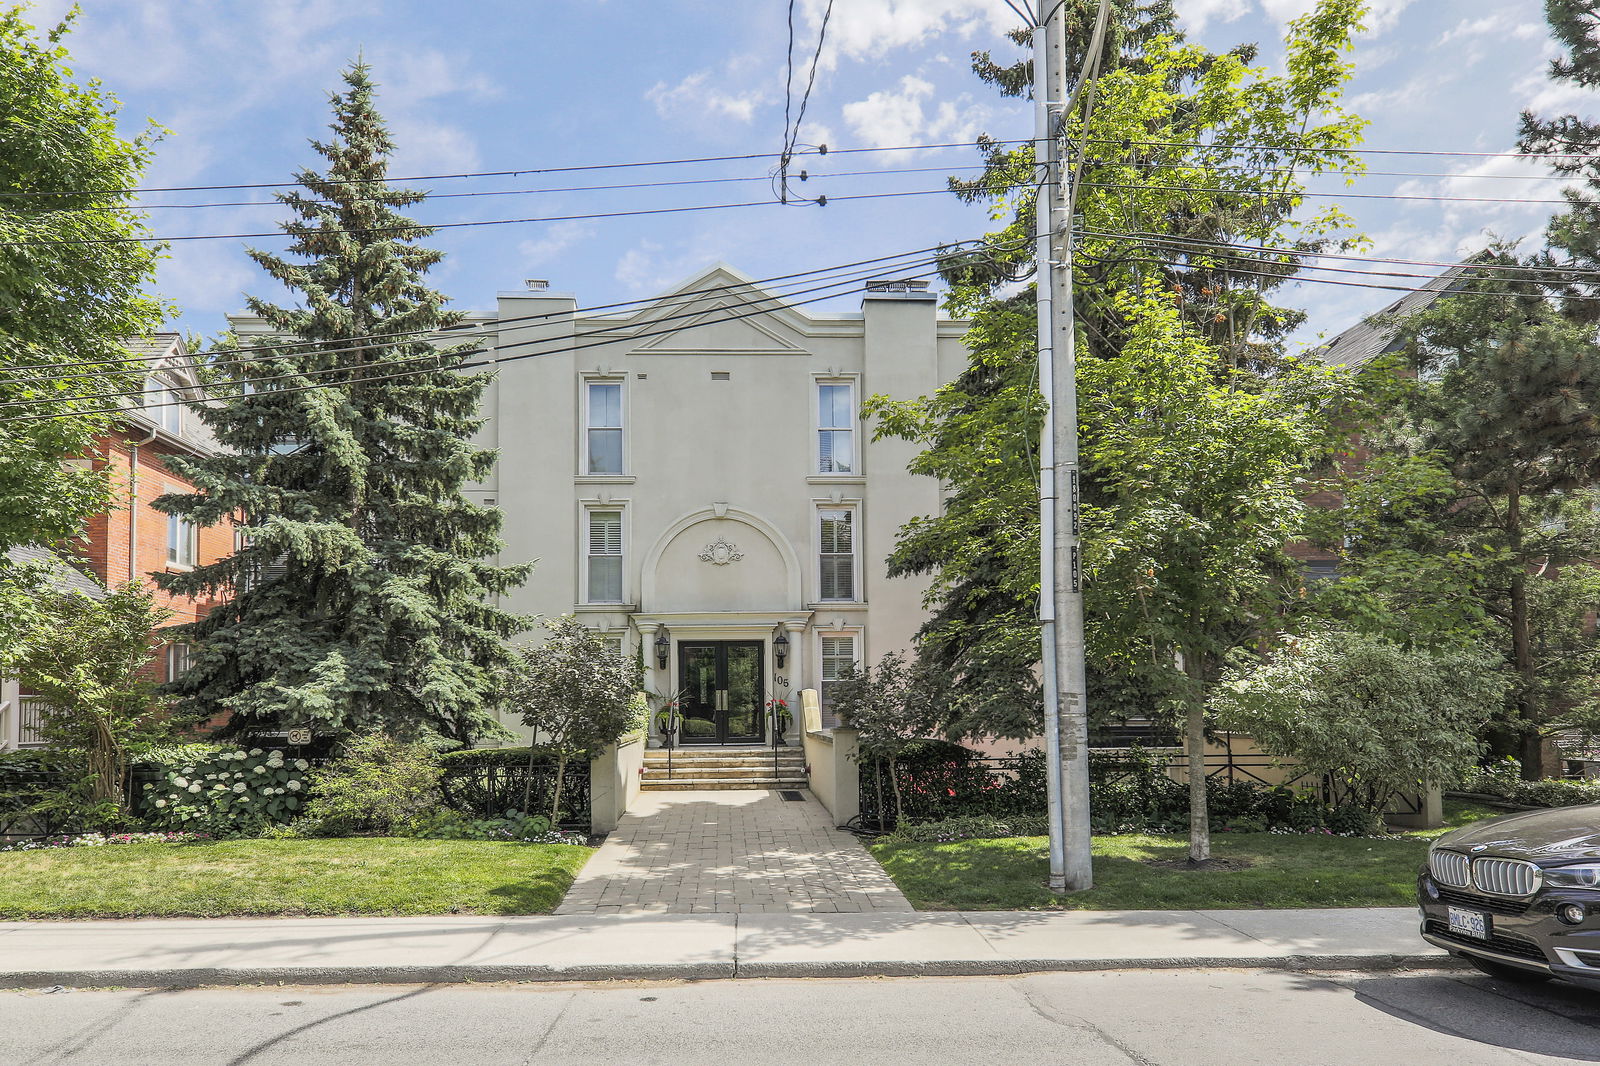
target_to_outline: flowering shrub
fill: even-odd
[[[93,833],[76,835],[60,834],[49,836],[39,840],[27,841],[0,846],[0,851],[20,851],[75,847],[99,847],[109,845],[163,843],[193,843],[211,840],[208,834],[179,831],[169,832],[148,832],[107,834]]]
[[[156,827],[203,832],[216,837],[252,836],[267,826],[288,821],[301,806],[309,763],[302,759],[290,759],[281,751],[256,748],[217,751],[208,757],[162,768],[162,782],[145,784],[142,789],[140,814],[146,823]]]

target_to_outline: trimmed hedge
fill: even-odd
[[[1533,807],[1563,807],[1600,803],[1600,780],[1549,779],[1534,781],[1510,779],[1503,775],[1482,774],[1468,780],[1462,787],[1462,791],[1502,799],[1510,803]]]

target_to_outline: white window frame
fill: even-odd
[[[148,408],[147,415],[163,430],[174,435],[180,435],[183,427],[183,406],[178,402],[180,398],[173,383],[153,374],[147,377],[141,405]]]
[[[168,682],[175,681],[191,667],[193,659],[193,650],[191,644],[179,642],[168,645],[166,651],[166,677]]]
[[[629,467],[627,455],[628,434],[626,429],[628,400],[625,377],[609,376],[585,376],[581,379],[582,387],[582,437],[579,475],[585,477],[624,477]],[[601,472],[593,471],[590,444],[591,430],[615,430],[620,437],[618,470]],[[592,426],[592,389],[597,386],[609,386],[618,389],[618,426]]]
[[[580,536],[580,582],[578,602],[587,605],[609,605],[624,604],[628,602],[627,561],[629,553],[627,507],[619,502],[586,504],[582,509]],[[593,526],[593,516],[599,513],[616,513],[618,517],[618,552],[615,556],[618,560],[618,597],[614,599],[592,599],[590,573],[592,560],[597,557],[591,551],[591,538]],[[607,553],[601,557],[611,557]]]
[[[832,711],[828,702],[828,685],[838,678],[827,678],[827,662],[831,657],[826,652],[826,641],[848,640],[851,644],[852,664],[859,670],[864,659],[862,632],[860,628],[819,630],[815,631],[816,669],[819,703],[824,728],[831,728],[840,724],[836,712]]]
[[[166,550],[166,562],[169,567],[193,568],[198,562],[198,539],[199,527],[178,515],[168,514],[167,519]],[[167,492],[178,492],[183,490],[169,488]]]
[[[861,561],[861,510],[857,502],[834,503],[818,503],[815,509],[814,526],[815,548],[813,553],[817,603],[840,604],[854,604],[863,602],[863,577]],[[823,518],[830,512],[846,512],[850,514],[849,525],[851,532],[850,556],[851,560],[851,595],[846,598],[833,598],[824,596],[823,565]],[[843,553],[827,553],[832,557]]]
[[[857,380],[852,377],[815,377],[812,395],[813,416],[811,472],[813,476],[855,478],[862,476],[863,460],[860,444]],[[822,454],[822,436],[824,432],[849,432],[852,469],[847,471],[825,470]],[[822,390],[826,387],[842,387],[848,389],[849,397],[847,424],[843,426],[823,425]]]

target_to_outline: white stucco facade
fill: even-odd
[[[575,295],[549,292],[502,292],[494,317],[484,316],[500,361],[497,381],[485,394],[483,442],[501,454],[493,481],[472,491],[504,510],[505,561],[537,559],[531,580],[505,600],[509,609],[548,616],[574,612],[589,625],[620,638],[630,655],[643,646],[650,690],[670,694],[684,689],[683,643],[734,641],[758,644],[761,703],[819,685],[823,652],[850,647],[859,662],[908,645],[924,617],[921,581],[887,578],[884,562],[904,521],[939,508],[937,482],[906,473],[916,448],[901,441],[874,441],[858,413],[863,398],[881,392],[901,399],[929,394],[965,367],[964,324],[939,319],[934,296],[917,291],[864,291],[859,313],[813,313],[769,297],[733,268],[719,265],[681,283],[653,303],[622,314],[579,314]],[[621,588],[604,587],[617,564],[602,558],[606,578],[591,582],[592,548],[602,549],[612,514],[620,520]],[[842,394],[850,400],[849,439],[821,439]],[[830,518],[828,549],[840,549],[838,528],[848,524],[848,564],[833,550],[823,576],[823,515]],[[613,473],[617,448],[608,424],[620,421],[620,469]],[[779,633],[789,642],[782,667],[773,652]],[[657,641],[666,636],[667,664],[659,666]],[[823,452],[847,451],[844,461],[825,462]],[[620,420],[609,408],[620,392]]]
[[[507,610],[548,617],[572,613],[644,658],[650,691],[701,699],[704,710],[731,700],[712,734],[681,738],[702,743],[760,742],[766,728],[739,715],[746,703],[757,718],[770,699],[783,698],[798,712],[798,690],[817,687],[845,655],[862,663],[907,646],[924,618],[922,580],[888,579],[884,564],[903,522],[940,507],[938,483],[906,472],[916,447],[900,441],[874,441],[858,414],[864,397],[880,393],[903,399],[929,394],[966,367],[965,325],[939,318],[934,296],[902,284],[862,292],[861,311],[814,313],[767,294],[730,266],[718,265],[623,313],[580,313],[576,294],[534,290],[499,293],[494,312],[469,316],[496,363],[497,379],[484,393],[479,442],[500,454],[491,478],[468,493],[504,511],[502,563],[535,561],[528,583],[501,599]],[[780,636],[789,643],[781,666],[776,651]]]

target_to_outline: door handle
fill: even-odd
[[[716,706],[715,709],[719,711],[727,711],[727,690],[717,690]]]

